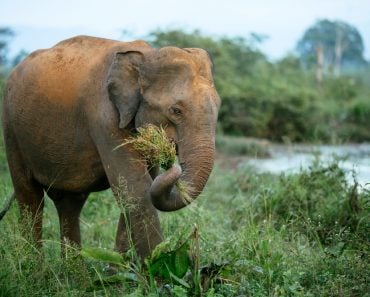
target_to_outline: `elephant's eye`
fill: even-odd
[[[176,107],[171,107],[170,109],[170,113],[176,116],[181,116],[182,114],[182,113],[181,109],[180,109]]]

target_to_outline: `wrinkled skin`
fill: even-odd
[[[23,218],[26,212],[31,214],[34,238],[41,246],[41,235],[44,192],[53,200],[59,215],[62,242],[80,243],[79,215],[89,193],[112,188],[119,205],[130,205],[122,211],[117,230],[116,250],[124,252],[129,248],[128,238],[131,237],[138,254],[143,259],[163,239],[156,210],[171,211],[183,208],[186,203],[173,185],[180,179],[193,186],[190,195],[194,200],[202,190],[211,172],[215,151],[215,129],[220,100],[213,83],[211,62],[207,53],[200,49],[183,49],[168,47],[157,50],[140,41],[127,43],[84,36],[79,36],[61,42],[52,48],[33,52],[12,72],[5,88],[3,112],[3,123],[7,156],[15,193]],[[135,162],[141,157],[129,146],[113,150],[139,127],[149,123],[166,127],[166,134],[177,144],[180,167],[175,166],[158,175],[159,170],[148,170],[148,165]],[[123,212],[129,217],[127,227]]]

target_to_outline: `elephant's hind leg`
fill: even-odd
[[[43,198],[44,194],[43,187],[33,178],[32,173],[25,165],[13,137],[12,137],[7,129],[4,130],[6,149],[9,167],[10,172],[14,188],[15,196],[19,206],[21,218],[20,226],[25,237],[34,241],[38,247],[41,247],[42,231],[42,222],[44,202]],[[30,235],[34,237],[30,239]],[[32,232],[29,232],[30,227]]]
[[[44,202],[43,198],[44,194],[42,187],[34,181],[30,181],[22,186],[15,185],[15,194],[19,205],[21,217],[21,225],[22,231],[25,237],[30,240],[34,240],[37,247],[41,248],[42,244],[42,225]],[[28,238],[31,233],[33,238]],[[32,229],[30,234],[29,229]]]
[[[51,190],[48,194],[53,200],[56,207],[58,213],[60,226],[61,245],[62,256],[65,256],[66,246],[72,244],[79,247],[81,243],[80,226],[79,221],[79,217],[83,206],[89,194],[81,193],[72,193],[68,192]]]

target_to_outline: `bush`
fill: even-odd
[[[206,49],[212,55],[215,66],[215,83],[222,100],[222,104],[219,117],[220,127],[225,134],[250,137],[261,137],[276,141],[313,142],[362,141],[370,141],[368,122],[358,118],[358,102],[370,102],[370,90],[368,84],[369,71],[356,72],[339,77],[325,75],[321,88],[318,87],[312,70],[304,69],[298,58],[290,55],[274,63],[270,62],[256,46],[251,39],[221,37],[215,38],[203,35],[198,31],[187,33],[180,30],[171,30],[167,31],[155,31],[148,37],[154,46],[176,45],[182,47],[200,47]]]
[[[208,270],[208,292],[203,292],[205,296],[365,296],[369,290],[368,266],[369,248],[368,230],[370,222],[368,211],[370,192],[365,189],[361,190],[347,183],[338,163],[322,164],[316,162],[309,169],[290,175],[259,174],[252,168],[241,169],[235,173],[228,173],[216,167],[201,198],[182,210],[171,213],[161,213],[160,217],[165,237],[171,239],[170,244],[177,244],[180,234],[184,234],[196,224],[199,231],[199,242],[192,246],[199,258],[203,273],[203,282]],[[135,267],[135,275],[129,272],[117,275],[116,282],[102,284],[102,279],[109,279],[104,272],[104,263],[88,260],[83,261],[72,252],[69,259],[63,262],[60,258],[57,215],[50,200],[46,199],[44,223],[44,258],[40,261],[41,255],[22,235],[17,219],[16,207],[13,207],[1,223],[0,234],[2,241],[0,249],[0,296],[91,296],[96,295],[123,296],[144,296],[151,292],[152,296],[173,295],[186,296],[185,288],[178,283],[167,284],[157,280],[150,284],[146,282],[147,276],[135,263],[124,263],[128,267]],[[83,240],[83,246],[111,248],[120,211],[110,193],[94,193],[87,203],[81,216]],[[1,179],[4,191],[11,192],[10,181]],[[4,192],[0,197],[0,203],[7,196]],[[121,277],[132,281],[119,281]]]
[[[236,137],[221,135],[217,135],[216,140],[216,145],[217,151],[230,155],[239,155],[255,157],[267,157],[270,155],[269,150],[269,142],[261,140],[248,138]]]
[[[289,228],[296,232],[305,234],[312,240],[319,239],[321,244],[329,245],[338,241],[337,236],[341,237],[347,244],[360,245],[368,242],[367,229],[370,225],[370,218],[368,214],[368,208],[370,201],[370,191],[365,189],[361,190],[355,180],[353,185],[348,184],[345,172],[340,168],[337,160],[325,165],[316,160],[307,170],[302,170],[299,174],[281,175],[275,181],[269,182],[270,186],[261,188],[254,192],[250,192],[252,185],[258,184],[249,176],[239,180],[239,187],[256,198],[252,206],[255,219],[259,220],[269,217],[277,228]],[[246,179],[251,184],[245,188]]]

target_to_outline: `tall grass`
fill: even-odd
[[[206,296],[369,296],[369,243],[368,232],[370,224],[369,213],[370,192],[347,183],[343,172],[336,163],[324,164],[316,162],[310,168],[297,174],[276,176],[268,174],[256,174],[253,168],[244,168],[235,173],[229,174],[216,167],[205,191],[196,202],[184,209],[173,213],[161,213],[161,222],[165,235],[175,242],[179,234],[183,234],[197,225],[200,238],[200,266],[212,267],[223,265],[209,281]],[[188,296],[192,292],[177,283],[165,285],[158,280],[152,288],[143,269],[135,265],[137,275],[142,276],[140,281],[128,280],[115,285],[96,286],[98,280],[105,277],[104,263],[81,259],[72,249],[67,261],[61,261],[59,246],[57,216],[51,202],[47,198],[44,220],[44,246],[42,254],[21,236],[22,226],[17,225],[18,211],[15,205],[0,224],[0,296],[119,296],[131,294],[130,296],[162,295],[167,296]],[[116,225],[120,211],[109,191],[92,195],[82,212],[82,246],[113,248]],[[3,174],[1,180],[4,190],[0,198],[0,204],[11,189],[9,181]]]
[[[178,234],[187,234],[196,223],[199,232],[199,264],[205,272],[214,269],[214,275],[208,275],[207,285],[203,278],[204,296],[370,296],[369,259],[369,240],[370,220],[369,215],[370,191],[348,183],[337,163],[325,164],[315,161],[309,169],[290,175],[257,174],[253,168],[243,168],[231,174],[216,167],[205,190],[199,199],[185,209],[172,213],[161,213],[160,217],[164,234],[174,245],[179,238]],[[130,269],[122,275],[125,281],[102,284],[101,280],[106,279],[106,263],[81,258],[78,250],[69,249],[66,261],[60,258],[59,229],[56,211],[51,201],[46,197],[45,204],[43,235],[44,243],[42,251],[37,250],[30,241],[23,236],[25,227],[18,224],[19,214],[15,203],[0,225],[0,297],[18,296],[185,296],[194,294],[196,290],[187,288],[178,283],[166,284],[158,280],[152,283],[144,267],[135,262],[127,264]],[[116,226],[121,210],[110,191],[92,194],[81,214],[82,246],[113,249]],[[5,159],[2,135],[0,137],[0,208],[13,191]]]

